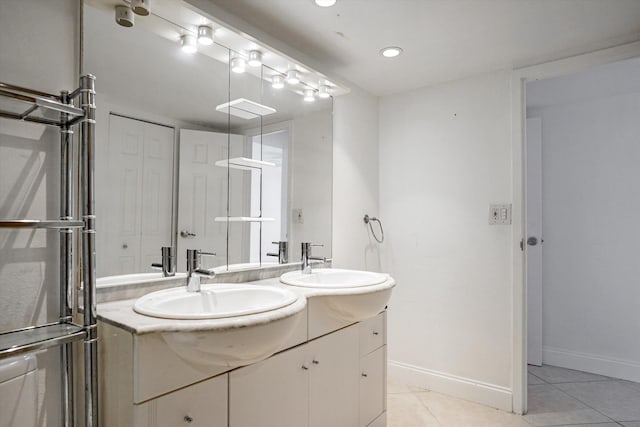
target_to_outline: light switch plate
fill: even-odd
[[[489,211],[489,225],[510,225],[512,222],[512,213],[511,215],[512,208],[512,204],[491,204]]]

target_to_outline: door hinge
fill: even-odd
[[[520,241],[520,247],[521,251],[524,251],[524,241],[522,238]]]

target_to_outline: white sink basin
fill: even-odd
[[[169,289],[150,293],[138,299],[134,305],[134,310],[140,314],[168,319],[173,319],[165,331],[160,332],[162,339],[177,356],[204,372],[209,372],[211,366],[221,366],[233,368],[250,364],[263,360],[282,349],[287,341],[292,336],[303,316],[306,301],[289,290],[266,286],[239,284],[208,284],[202,286],[200,292],[187,292],[185,287]]]
[[[186,287],[175,288],[154,292],[146,295],[137,300],[134,306],[134,310],[142,315],[171,319],[215,319],[242,316],[275,310],[289,305],[296,301],[298,297],[291,291],[284,289],[250,285],[232,284],[212,284],[203,285],[200,292],[187,292]]]
[[[288,285],[302,287],[328,289],[349,288],[353,288],[376,285],[385,282],[389,277],[383,274],[365,271],[337,269],[320,269],[312,270],[311,274],[306,274],[299,271],[294,271],[283,274],[280,278],[281,282]]]
[[[310,288],[314,289],[312,297],[313,303],[309,303],[309,330],[313,330],[312,323],[316,311],[321,312],[340,322],[358,322],[374,316],[381,312],[385,307],[390,298],[395,281],[385,274],[363,271],[327,268],[313,270],[311,274],[305,274],[300,271],[289,272],[282,275],[279,280],[285,284],[300,287]]]

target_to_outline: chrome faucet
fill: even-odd
[[[174,277],[176,272],[175,267],[175,249],[172,247],[161,247],[162,263],[154,263],[150,266],[155,269],[161,269],[164,277]]]
[[[326,257],[311,257],[311,247],[322,247],[322,244],[312,244],[308,242],[303,242],[301,245],[301,255],[302,253],[301,262],[301,269],[302,273],[307,274],[311,274],[312,272],[311,265],[308,261],[314,260],[319,261],[326,262]]]
[[[278,245],[278,253],[268,253],[266,254],[267,256],[278,257],[278,263],[280,264],[284,264],[288,263],[288,242],[284,241],[280,241],[271,243],[276,244]]]
[[[200,292],[201,286],[201,276],[214,277],[216,272],[200,268],[201,264],[201,255],[215,256],[215,253],[203,252],[197,249],[187,249],[187,292]]]

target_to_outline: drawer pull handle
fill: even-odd
[[[321,363],[317,360],[313,360],[312,363],[318,365]]]
[[[304,370],[308,370],[309,368],[307,366],[303,365],[302,366],[301,368]]]
[[[379,336],[379,332],[375,331],[373,331],[373,335],[377,336],[378,334]]]
[[[365,373],[360,374],[363,376],[361,377],[365,377],[365,378],[369,376]]]
[[[187,423],[192,423],[193,419],[191,416],[187,415],[185,415],[184,420]]]

